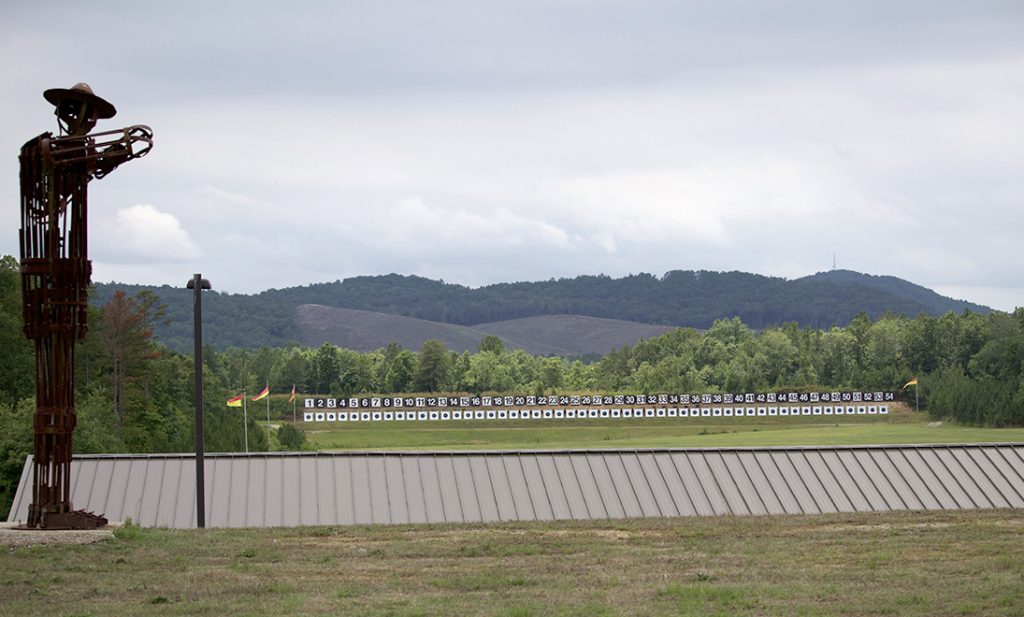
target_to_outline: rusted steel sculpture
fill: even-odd
[[[60,136],[44,133],[23,145],[20,156],[21,204],[20,261],[25,335],[34,341],[36,356],[36,410],[34,420],[34,451],[33,494],[26,525],[31,528],[90,528],[106,525],[104,516],[73,509],[70,497],[70,468],[72,456],[72,434],[77,420],[73,403],[75,343],[86,335],[87,291],[92,268],[87,256],[87,185],[90,180],[104,177],[122,163],[146,155],[152,147],[152,133],[149,127],[138,125],[112,131],[89,134],[98,120],[114,117],[116,110],[109,102],[94,94],[88,84],[80,83],[69,89],[51,89],[44,92],[44,98],[55,106]]]

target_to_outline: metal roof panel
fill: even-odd
[[[484,521],[481,495],[478,491],[478,482],[474,476],[470,458],[466,456],[461,457],[451,456],[456,483],[463,514],[463,521]]]
[[[818,451],[810,452],[804,451],[804,455],[812,472],[821,484],[833,505],[841,512],[851,512],[857,510],[849,490],[837,476],[834,467],[841,468],[841,463],[838,458],[827,459],[824,454],[832,454],[828,451]]]
[[[898,453],[898,449],[887,449],[869,450],[868,455],[880,472],[879,477],[885,479],[893,489],[893,493],[904,503],[904,509],[918,510],[927,509],[924,503],[904,477],[899,467],[898,469],[889,455],[890,451]]]
[[[369,505],[370,521],[374,524],[391,524],[391,506],[389,498],[388,481],[385,465],[385,457],[373,455],[365,458],[367,481],[369,488]]]
[[[606,452],[601,457],[607,469],[610,480],[610,485],[616,494],[624,512],[624,517],[643,517],[644,513],[623,461],[623,456],[629,453],[621,452]]]
[[[518,520],[518,516],[514,496],[503,456],[489,456],[484,458],[490,483],[491,483],[497,516],[497,520],[507,521]]]
[[[350,498],[353,510],[353,522],[357,524],[370,524],[374,523],[372,511],[369,467],[366,455],[355,455],[350,460],[351,465],[350,469],[352,481]]]
[[[787,509],[783,504],[780,495],[781,490],[787,492],[784,482],[777,486],[769,477],[764,464],[768,464],[770,471],[775,471],[774,463],[766,457],[762,458],[759,453],[749,452],[738,452],[737,456],[754,490],[758,496],[766,512],[770,514],[787,514]]]
[[[501,457],[515,508],[517,520],[536,520],[537,517],[532,498],[526,478],[526,471],[521,456],[517,453],[511,453]]]
[[[624,507],[617,491],[607,464],[602,453],[596,453],[591,456],[579,457],[586,462],[594,481],[594,489],[600,501],[605,517],[610,518],[622,518],[626,516]]]
[[[719,480],[713,470],[709,467],[705,451],[700,450],[684,455],[693,470],[707,497],[712,510],[712,515],[732,514],[732,512],[720,486]]]
[[[641,517],[657,517],[664,516],[654,494],[651,480],[640,460],[642,455],[637,452],[623,452],[620,458],[628,480],[641,510]],[[643,456],[647,456],[646,452]]]
[[[591,515],[584,496],[578,475],[572,463],[573,456],[569,455],[554,455],[553,460],[556,472],[560,480],[560,485],[566,500],[570,518],[577,519],[590,519]]]

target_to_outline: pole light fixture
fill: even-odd
[[[196,519],[198,528],[205,528],[204,426],[203,419],[203,387],[202,328],[201,291],[212,289],[210,282],[197,273],[186,285],[187,289],[194,289],[194,369],[195,391],[195,457],[196,479]]]

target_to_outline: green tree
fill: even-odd
[[[740,345],[748,341],[753,338],[753,333],[747,325],[738,317],[716,320],[710,329],[707,331],[706,336],[722,342],[728,348],[732,348]]]
[[[306,440],[305,432],[297,428],[290,423],[285,423],[277,430],[277,439],[281,446],[286,450],[297,451],[302,450],[305,444]]]
[[[877,320],[866,333],[863,354],[865,371],[864,376],[865,386],[879,388],[892,388],[903,385],[912,371],[907,367],[903,354],[905,332],[903,326],[903,319],[891,315]]]
[[[509,353],[497,355],[507,367],[513,382],[511,388],[526,392],[532,390],[531,385],[540,380],[541,364],[537,357],[532,356],[521,349],[517,349]]]
[[[560,358],[556,357],[548,357],[543,359],[541,370],[541,382],[544,388],[553,391],[555,391],[561,387],[564,381],[565,365],[564,361]]]
[[[290,389],[294,386],[299,391],[305,391],[308,386],[307,382],[308,364],[307,353],[301,348],[297,346],[292,346],[281,351],[276,360],[272,373],[272,383],[283,389]]]
[[[274,369],[282,352],[278,349],[275,349],[263,346],[257,349],[251,358],[251,362],[250,366],[255,376],[256,382],[254,385],[259,390],[266,386],[278,386],[273,382],[274,374]]]
[[[21,297],[20,269],[17,261],[9,255],[0,257],[0,351],[0,405],[7,404],[12,405],[20,400],[34,395],[35,381],[35,361],[32,343],[24,336]]]
[[[14,498],[27,457],[33,450],[33,419],[35,411],[35,405],[33,399],[24,399],[16,404],[0,404],[0,519],[5,521]]]
[[[912,370],[917,374],[929,373],[942,365],[937,335],[936,320],[928,315],[920,314],[915,320],[907,322],[904,351],[904,355]]]
[[[821,335],[817,366],[817,374],[825,387],[854,387],[854,376],[857,365],[857,339],[849,332],[836,326]]]
[[[125,433],[126,419],[130,407],[144,415],[149,415],[149,383],[148,362],[159,356],[159,348],[152,340],[154,323],[162,317],[162,310],[156,303],[158,298],[151,293],[141,292],[134,298],[130,298],[120,289],[100,310],[99,321],[94,330],[102,373],[108,380],[117,419],[117,431],[123,437]]]
[[[504,342],[499,337],[492,335],[485,335],[479,345],[479,351],[484,352],[493,353],[497,355],[504,353],[505,349]]]
[[[118,424],[118,419],[106,388],[101,386],[97,386],[76,397],[76,411],[77,421],[73,439],[73,446],[76,453],[104,454],[127,451],[124,440],[115,428]],[[135,450],[142,453],[147,450]]]
[[[399,352],[390,365],[384,379],[385,386],[388,392],[397,393],[407,392],[412,385],[416,372],[416,357],[411,351],[403,349]]]
[[[794,373],[799,361],[799,351],[788,336],[780,330],[772,329],[762,333],[758,339],[758,348],[753,357],[754,370],[759,380],[767,387],[777,387],[787,384]]]
[[[637,367],[632,376],[631,382],[634,389],[641,392],[658,392],[661,388],[660,379],[654,367],[648,362],[644,361]]]
[[[477,394],[488,392],[507,392],[512,390],[516,385],[508,365],[503,362],[501,356],[492,352],[482,352],[471,356],[470,361],[470,368],[464,378],[470,392]]]
[[[565,386],[568,390],[582,392],[591,391],[595,388],[597,381],[594,374],[593,365],[588,365],[579,360],[575,360],[570,363],[568,370],[565,375]]]
[[[611,391],[616,391],[625,387],[635,367],[631,346],[627,345],[618,350],[613,349],[598,361],[594,370],[595,377],[602,388]]]
[[[431,339],[424,342],[419,353],[419,361],[414,381],[415,389],[422,392],[438,392],[446,388],[448,383],[448,374],[452,364],[451,354],[440,341]]]
[[[316,350],[311,363],[311,383],[314,393],[323,394],[330,393],[332,385],[338,382],[340,377],[339,350],[335,345],[325,342]]]

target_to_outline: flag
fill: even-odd
[[[269,394],[269,386],[267,386],[259,394],[252,398],[253,401],[257,401],[267,397]]]
[[[918,381],[917,377],[914,377],[903,386],[904,389],[910,386],[914,385],[914,386],[918,385]]]
[[[227,400],[226,406],[230,407],[241,407],[243,402],[243,396],[244,395],[240,394]]]
[[[291,402],[294,400],[296,392],[295,387],[294,383],[292,388],[290,397],[287,402]]]

